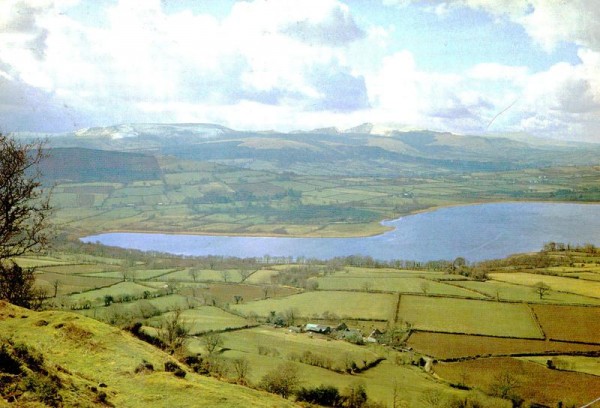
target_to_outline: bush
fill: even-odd
[[[6,344],[2,344],[0,348],[0,372],[11,374],[21,374],[21,365],[19,360],[10,353]]]
[[[179,371],[183,371],[179,365],[174,362],[170,361],[168,361],[164,363],[164,368],[166,372],[171,372],[176,373]]]
[[[144,360],[143,361],[143,362],[138,365],[135,369],[134,372],[137,373],[149,371],[153,371],[154,369],[153,364],[150,363]]]
[[[360,408],[364,407],[367,402],[367,395],[365,386],[361,383],[353,383],[345,390],[344,397],[344,402],[343,406],[349,408]]]
[[[28,346],[22,343],[19,343],[14,346],[14,354],[29,367],[32,371],[39,372],[42,368],[44,361],[43,355],[32,350],[30,350]]]
[[[329,407],[336,407],[341,405],[343,399],[336,387],[332,386],[323,385],[313,388],[305,388],[303,387],[296,392],[297,401],[303,402],[307,402],[311,404],[316,404]]]
[[[282,397],[287,398],[295,391],[300,381],[299,379],[297,367],[291,363],[283,363],[274,370],[266,374],[262,379],[260,383],[260,387],[268,392],[281,395]]]
[[[25,388],[35,394],[38,400],[49,406],[54,407],[62,406],[62,398],[59,393],[59,387],[50,378],[28,377],[25,381]]]

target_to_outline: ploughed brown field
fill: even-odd
[[[450,359],[483,356],[500,356],[524,354],[538,354],[600,351],[600,345],[592,345],[562,342],[526,339],[515,339],[455,334],[426,332],[413,332],[408,341],[408,346],[421,353],[440,359]]]
[[[439,363],[434,366],[435,373],[457,384],[462,383],[471,387],[476,387],[488,392],[498,383],[501,376],[508,374],[515,384],[514,391],[522,398],[550,406],[556,406],[560,401],[565,406],[581,406],[592,401],[600,395],[600,377],[592,375],[580,373],[547,369],[544,365],[510,358],[488,358],[452,363]]]

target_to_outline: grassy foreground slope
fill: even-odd
[[[7,404],[6,398],[18,397],[19,406],[41,406],[39,400],[51,406],[74,406],[85,407],[100,406],[137,407],[141,406],[166,407],[206,406],[217,407],[288,407],[294,404],[273,395],[199,376],[190,372],[183,379],[163,370],[166,362],[176,362],[170,356],[116,328],[82,316],[66,312],[32,312],[0,301],[0,358],[11,361],[19,355],[22,363],[20,368],[14,368],[11,374],[4,366],[0,373],[5,390],[0,397],[0,407]],[[153,369],[135,370],[145,363],[152,363]],[[21,381],[20,390],[11,389],[9,384]],[[52,403],[57,397],[61,404]]]

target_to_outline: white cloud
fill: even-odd
[[[400,122],[411,126],[464,133],[481,133],[499,112],[512,107],[496,119],[490,131],[523,130],[556,136],[597,138],[600,97],[600,65],[598,15],[589,1],[557,2],[506,0],[458,0],[451,2],[420,2],[445,17],[456,7],[472,7],[521,24],[535,40],[549,48],[559,41],[572,41],[581,46],[578,63],[558,63],[543,72],[533,73],[525,66],[510,66],[484,61],[461,73],[425,72],[409,51],[386,52],[394,47],[393,27],[359,27],[347,5],[337,0],[259,0],[235,3],[229,15],[219,19],[211,15],[184,11],[167,14],[159,0],[121,0],[111,5],[93,26],[64,13],[73,2],[65,0],[0,1],[0,78],[13,95],[31,95],[35,98],[21,98],[27,106],[10,105],[11,113],[21,108],[19,121],[32,114],[31,104],[36,97],[49,118],[58,121],[74,116],[67,126],[75,126],[84,119],[100,124],[141,121],[197,121],[216,122],[236,128],[274,128],[284,130],[327,126],[350,127],[362,122]],[[407,5],[409,0],[385,0],[388,4]]]
[[[92,26],[86,26],[59,12],[72,3],[47,0],[32,3],[36,7],[26,10],[27,19],[23,19],[18,12],[24,3],[12,0],[4,4],[5,26],[15,30],[4,30],[0,36],[0,46],[8,50],[0,55],[0,60],[10,65],[19,78],[29,85],[57,94],[84,110],[101,112],[104,105],[135,117],[135,103],[164,104],[164,113],[156,113],[160,120],[170,120],[177,116],[169,107],[185,104],[231,106],[248,100],[266,105],[289,105],[300,111],[323,109],[335,111],[354,110],[366,107],[367,101],[363,78],[351,70],[345,59],[345,46],[366,36],[354,20],[347,6],[336,0],[312,0],[300,3],[292,0],[240,2],[235,4],[229,16],[220,21],[211,15],[193,14],[190,10],[169,15],[162,9],[160,0],[121,0],[107,10],[106,20]],[[29,46],[41,33],[44,37],[38,45]],[[197,120],[203,120],[198,109]]]

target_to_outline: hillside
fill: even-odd
[[[589,144],[540,144],[499,137],[465,136],[424,130],[412,131],[382,130],[371,124],[366,124],[344,131],[333,129],[319,129],[291,133],[275,132],[238,131],[211,124],[125,124],[115,126],[86,129],[49,138],[49,147],[99,149],[175,156],[181,159],[200,161],[213,161],[257,170],[270,169],[281,171],[292,171],[299,174],[331,174],[393,176],[402,171],[445,173],[449,171],[500,171],[544,166],[596,164],[600,146]]]
[[[49,150],[45,159],[41,164],[41,172],[47,180],[63,182],[94,182],[101,181],[121,183],[136,181],[152,180],[160,178],[161,172],[156,158],[150,155],[125,152],[113,152],[94,149],[80,148],[55,148]]]
[[[81,407],[107,406],[128,407],[151,406],[179,407],[194,406],[229,407],[288,407],[294,404],[269,394],[215,380],[189,372],[184,378],[179,378],[164,370],[164,363],[175,361],[172,357],[116,328],[82,316],[67,312],[33,312],[0,301],[0,406],[8,405],[7,400],[17,401],[19,406],[58,406]],[[150,363],[154,369],[148,369]]]

